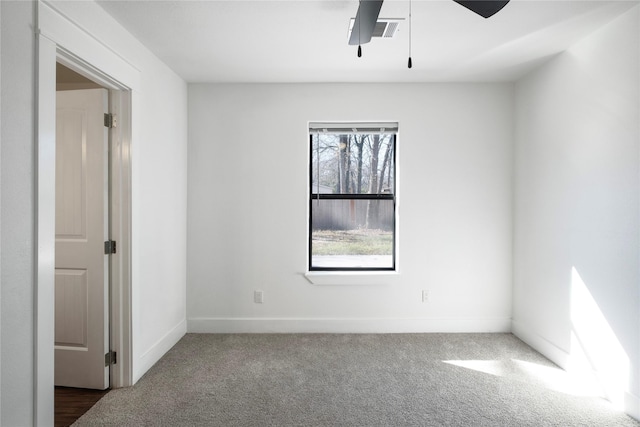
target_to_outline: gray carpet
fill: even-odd
[[[76,422],[73,426],[618,426],[640,426],[639,422],[616,410],[603,398],[557,391],[552,380],[563,379],[564,372],[511,334],[194,334],[188,334],[133,387],[113,390]]]

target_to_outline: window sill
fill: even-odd
[[[387,285],[397,283],[401,274],[397,271],[384,271],[376,272],[372,271],[368,272],[364,271],[311,271],[304,274],[305,278],[312,284],[317,285]]]

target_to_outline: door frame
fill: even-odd
[[[139,87],[139,72],[111,49],[45,3],[39,1],[37,13],[36,58],[36,139],[35,160],[36,167],[35,190],[36,217],[34,226],[36,239],[34,275],[35,288],[34,351],[34,425],[54,425],[54,331],[55,227],[55,175],[56,61],[107,87],[110,92],[110,108],[118,117],[118,127],[112,132],[111,191],[112,204],[110,213],[112,237],[118,244],[118,253],[111,259],[111,349],[118,352],[118,363],[111,368],[111,387],[123,387],[132,385],[132,351],[133,347],[132,320],[131,184],[131,150],[133,113],[135,100],[134,93]]]

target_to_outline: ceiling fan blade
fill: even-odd
[[[453,0],[457,3],[463,6],[481,16],[485,18],[489,18],[502,9],[510,0],[502,1],[490,1],[458,0]]]
[[[375,25],[379,15],[382,6],[383,0],[361,0],[359,6],[349,41],[349,45],[358,45],[368,43],[371,39]]]

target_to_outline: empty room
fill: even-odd
[[[104,390],[104,397],[77,420],[75,425],[349,425],[502,426],[525,425],[640,425],[640,1],[269,0],[125,1],[0,1],[1,167],[0,426],[54,426],[58,391]]]

